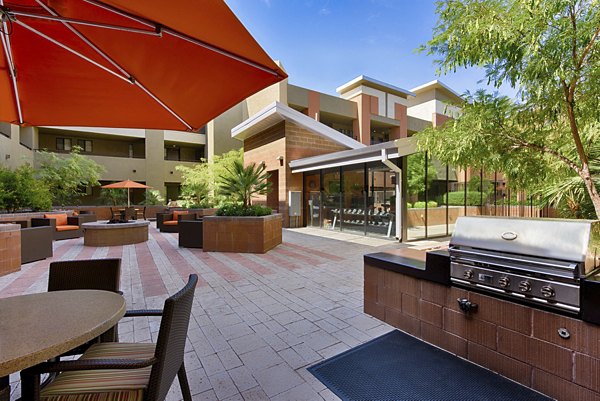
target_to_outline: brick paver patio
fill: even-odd
[[[186,366],[194,400],[331,400],[338,399],[306,370],[308,366],[388,332],[392,328],[362,312],[363,254],[403,246],[393,242],[339,234],[345,241],[311,235],[315,231],[308,229],[284,230],[284,243],[266,254],[205,253],[200,249],[178,248],[176,234],[161,234],[151,224],[148,243],[120,247],[100,248],[84,247],[82,238],[54,242],[54,258],[25,265],[21,271],[0,278],[0,297],[46,291],[48,268],[50,261],[110,257],[122,257],[122,287],[129,309],[162,307],[164,299],[181,288],[190,273],[195,272],[200,278],[190,324],[186,349]],[[150,342],[156,340],[160,319],[156,318],[123,319],[119,325],[120,341]],[[176,380],[167,399],[172,400],[182,399]],[[13,375],[13,400],[19,396],[18,375]]]

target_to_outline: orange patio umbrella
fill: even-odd
[[[128,197],[127,206],[130,207],[130,191],[128,191],[132,188],[143,188],[147,189],[153,187],[133,181],[129,180],[125,180],[125,181],[118,182],[101,186],[101,188],[116,189],[127,189],[127,195]]]
[[[196,131],[209,121],[247,97],[287,76],[264,51],[222,0],[102,0],[0,0],[0,121],[33,126],[90,126],[97,127],[166,129]]]

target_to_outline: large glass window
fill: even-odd
[[[305,173],[304,177],[305,209],[305,214],[306,218],[305,225],[311,227],[321,227],[321,211],[320,172],[314,172],[312,173]]]
[[[373,162],[368,165],[367,173],[368,177],[367,212],[367,226],[366,228],[368,235],[387,237],[393,238],[396,234],[395,219],[396,212],[395,208],[396,192],[395,194],[396,177],[394,172],[380,162]]]
[[[443,236],[447,235],[447,219],[448,209],[445,204],[444,197],[448,190],[447,179],[447,170],[446,165],[433,158],[427,158],[426,161],[428,175],[426,193],[426,201],[424,204],[427,220],[426,224],[427,232],[427,237]]]
[[[407,158],[407,180],[406,184],[407,188],[407,214],[406,223],[408,240],[420,239],[426,237],[426,222],[425,197],[428,177],[426,173],[425,152],[410,154]]]
[[[323,170],[322,177],[322,189],[322,228],[341,230],[341,203],[341,182],[340,169],[338,168]]]
[[[357,231],[363,234],[365,233],[365,212],[366,206],[365,201],[365,187],[364,164],[343,167],[343,176],[342,180],[343,184],[342,203],[342,230],[353,231]]]

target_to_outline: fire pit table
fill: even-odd
[[[84,246],[113,246],[134,244],[144,242],[148,240],[148,231],[149,221],[130,221],[126,222],[112,224],[107,222],[91,222],[82,224],[84,231]]]

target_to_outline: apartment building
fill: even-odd
[[[427,202],[453,190],[467,190],[467,182],[476,174],[436,164],[435,175],[424,190],[413,190],[407,184],[411,170],[422,170],[425,177],[431,170],[425,158],[415,156],[415,144],[411,136],[429,126],[436,126],[457,115],[462,99],[453,89],[436,80],[408,90],[365,76],[360,76],[336,88],[336,96],[289,84],[287,79],[271,86],[246,99],[211,121],[198,133],[152,130],[92,128],[34,127],[0,126],[0,158],[6,165],[16,166],[24,162],[35,164],[35,150],[40,149],[66,154],[74,145],[81,147],[83,153],[104,166],[106,171],[101,178],[102,183],[130,179],[145,183],[162,191],[166,199],[177,199],[182,178],[175,167],[181,164],[190,166],[199,161],[243,146],[245,163],[265,164],[274,190],[260,201],[283,213],[285,227],[311,226],[391,238],[414,239],[449,234],[456,216],[471,213],[467,208],[453,210],[429,207]],[[82,200],[83,204],[97,202],[99,188],[95,188]],[[133,192],[133,202],[141,201],[143,194]],[[424,201],[424,208],[412,207]]]
[[[144,183],[161,191],[167,199],[178,199],[182,175],[175,169],[177,165],[193,166],[206,156],[206,134],[203,129],[198,133],[156,130],[71,127],[23,127],[7,124],[0,124],[0,160],[2,164],[14,168],[26,162],[36,165],[36,150],[45,150],[58,153],[69,153],[74,146],[79,146],[82,153],[103,166],[105,170],[101,177],[101,184],[128,179]],[[81,199],[82,204],[97,204],[100,188],[90,188],[87,196]],[[132,190],[132,202],[140,202],[143,198],[143,191]]]
[[[419,236],[410,224],[412,213],[408,209],[410,196],[422,198],[424,194],[411,194],[406,184],[410,156],[416,152],[415,142],[409,137],[428,126],[437,126],[460,112],[461,96],[440,81],[433,81],[410,90],[405,89],[365,76],[360,76],[336,88],[338,97],[293,85],[284,80],[249,98],[212,123],[216,133],[231,130],[231,138],[243,141],[245,163],[264,164],[271,177],[273,192],[260,200],[283,214],[285,227],[312,226],[391,238],[413,239]],[[436,181],[461,181],[466,177],[452,168],[452,174],[440,174]],[[446,221],[444,233],[449,226]]]

